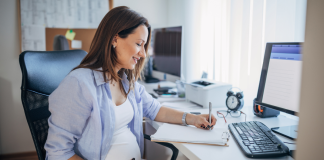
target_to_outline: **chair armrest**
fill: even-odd
[[[145,139],[152,141],[151,140],[151,139],[149,135],[145,134],[143,134]]]
[[[154,142],[161,145],[162,145],[171,149],[173,153],[171,159],[172,160],[176,160],[178,155],[179,151],[173,144],[165,142]],[[145,139],[152,141],[151,140],[151,139],[149,135],[143,134]]]

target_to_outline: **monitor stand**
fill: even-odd
[[[298,127],[297,125],[293,125],[291,126],[277,127],[271,128],[272,131],[288,138],[293,139],[291,140],[296,140],[297,138],[297,131]]]
[[[149,76],[145,76],[145,82],[148,83],[155,83],[160,82],[160,80],[156,78]]]

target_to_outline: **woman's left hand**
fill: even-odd
[[[187,114],[186,119],[187,124],[197,126],[195,127],[205,129],[207,130],[211,128],[212,130],[213,128],[213,127],[216,123],[217,119],[213,116],[215,115],[211,115],[211,123],[209,123],[209,114],[203,114],[199,115]]]

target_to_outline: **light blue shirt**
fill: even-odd
[[[108,83],[105,83],[102,72],[85,69],[77,69],[69,73],[54,92],[49,97],[49,111],[52,113],[48,120],[49,127],[47,140],[45,145],[46,155],[46,159],[65,160],[76,154],[85,159],[100,159],[104,160],[111,146],[111,142],[113,135],[115,124],[114,104]],[[134,110],[134,116],[132,120],[128,125],[131,132],[135,135],[142,154],[143,154],[143,144],[144,140],[142,126],[142,118],[146,117],[154,120],[161,106],[161,104],[145,91],[143,86],[136,82],[135,89],[130,91],[128,98]],[[121,80],[126,93],[130,87],[125,73]]]

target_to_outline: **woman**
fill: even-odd
[[[151,29],[146,19],[134,11],[125,6],[114,8],[106,14],[99,26],[92,42],[89,54],[83,60],[79,66],[69,73],[59,86],[49,97],[49,108],[51,115],[48,121],[49,125],[48,136],[45,146],[47,152],[46,159],[99,159],[103,160],[108,159],[140,159],[143,152],[142,118],[147,117],[156,121],[178,124],[183,124],[182,117],[184,117],[187,124],[206,129],[212,128],[216,121],[215,117],[212,118],[212,124],[208,123],[208,115],[194,115],[171,109],[162,106],[146,92],[144,87],[135,81],[140,77],[144,62],[150,39]]]

